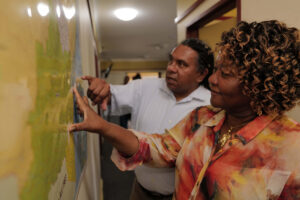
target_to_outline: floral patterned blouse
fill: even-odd
[[[268,199],[272,200],[277,199],[281,200],[300,199],[300,124],[284,116],[280,117],[263,115],[256,118],[241,129],[217,152],[215,152],[216,141],[225,118],[225,111],[208,106],[198,108],[193,111],[174,127],[162,135],[149,135],[145,133],[137,132],[133,131],[139,140],[139,149],[137,153],[129,158],[125,158],[114,149],[112,159],[120,170],[130,170],[144,163],[156,167],[176,167],[176,174],[175,191],[172,199],[183,200],[191,199],[204,200],[208,199],[221,200],[263,200]]]

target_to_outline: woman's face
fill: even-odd
[[[239,80],[237,76],[237,69],[232,66],[227,66],[230,64],[227,64],[218,57],[217,58],[214,73],[209,77],[209,81],[211,92],[211,104],[215,107],[223,108],[228,112],[236,113],[237,112],[242,112],[252,110],[250,106],[250,99],[242,93],[242,88]]]

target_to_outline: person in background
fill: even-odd
[[[130,79],[128,75],[127,74],[124,78],[123,83],[125,86],[130,80]]]
[[[136,73],[136,75],[132,77],[132,81],[133,80],[141,79],[142,78],[140,73]]]
[[[177,46],[173,50],[169,56],[169,62],[166,71],[166,79],[160,79],[157,78],[136,80],[132,81],[126,85],[110,85],[103,80],[86,76],[82,78],[89,81],[88,96],[96,105],[100,102],[102,109],[106,109],[108,101],[111,104],[111,115],[122,115],[131,113],[131,124],[133,129],[150,133],[164,133],[164,130],[173,127],[182,118],[198,106],[209,105],[210,93],[208,89],[208,76],[212,73],[214,61],[213,54],[210,48],[200,40],[196,39],[187,39]],[[175,176],[174,168],[155,168],[143,165],[135,169],[136,180],[133,186],[131,197],[132,200],[165,199],[171,199],[174,190]]]
[[[163,134],[151,134],[125,129],[109,123],[104,120],[93,111],[74,88],[75,93],[80,109],[84,116],[84,121],[78,124],[74,124],[69,127],[69,131],[86,130],[98,133],[109,139],[115,147],[112,157],[117,166],[122,170],[129,170],[143,164],[159,167],[171,167],[176,166],[176,187],[173,199],[184,200],[188,199],[245,200],[261,199],[294,200],[300,199],[300,124],[284,115],[285,111],[292,109],[300,100],[300,43],[299,30],[288,27],[284,24],[275,20],[256,23],[241,22],[234,28],[227,32],[223,33],[221,41],[218,45],[219,53],[217,58],[214,72],[209,79],[211,91],[211,106],[198,107],[189,114],[174,127]]]
[[[158,77],[161,78],[162,78],[162,72],[158,72]]]

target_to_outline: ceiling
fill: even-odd
[[[99,23],[97,27],[98,38],[100,38],[101,50],[100,57],[104,60],[167,60],[168,54],[172,48],[176,46],[177,38],[177,29],[174,20],[176,16],[176,0],[96,0],[98,7],[98,21]],[[132,7],[138,10],[139,14],[133,21],[121,21],[113,15],[113,11],[121,7]]]

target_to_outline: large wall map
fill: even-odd
[[[1,26],[0,33],[0,135],[0,199],[42,200],[47,199],[75,199],[79,179],[86,160],[86,133],[68,134],[66,126],[74,121],[73,97],[71,88],[82,69],[74,69],[81,68],[80,59],[76,58],[76,48],[78,49],[77,9],[77,3],[73,0],[53,0],[47,1],[25,0],[11,0],[1,2],[0,11]]]

